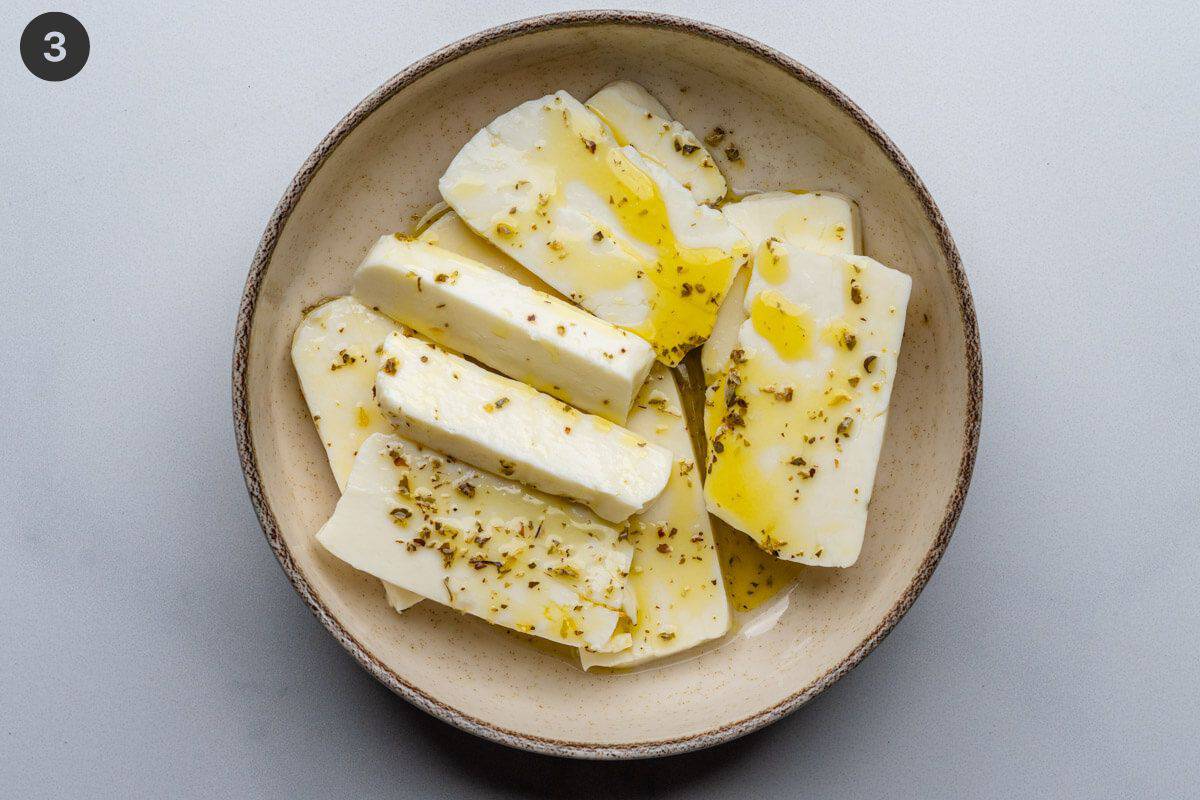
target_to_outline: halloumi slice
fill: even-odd
[[[669,369],[656,364],[634,406],[627,424],[633,431],[672,451],[676,465],[665,490],[649,507],[629,521],[630,539],[635,551],[628,585],[637,597],[637,621],[631,628],[632,648],[617,653],[596,653],[581,649],[582,667],[629,667],[685,651],[701,643],[724,635],[730,626],[729,609],[721,568],[701,485],[701,475],[683,413],[681,397]]]
[[[709,511],[754,538],[763,549],[782,559],[818,566],[845,567],[854,564],[860,554],[902,337],[912,279],[865,256],[821,255],[770,239],[758,251],[750,284],[750,318],[742,324],[727,372],[711,386],[704,409],[709,443],[705,494]]]
[[[562,299],[566,299],[552,287],[476,233],[452,210],[444,202],[439,205],[446,210],[439,214],[419,232],[417,239],[457,253],[498,271],[536,290]]]
[[[794,247],[827,254],[852,254],[861,252],[861,233],[857,206],[853,200],[839,193],[822,191],[774,191],[749,195],[722,207],[724,217],[741,231],[754,251],[768,238],[777,238]]]
[[[344,490],[357,451],[363,441],[375,432],[391,432],[392,428],[373,399],[374,380],[381,361],[378,349],[389,334],[402,328],[394,322],[350,297],[341,297],[326,302],[308,311],[294,333],[291,355],[304,397],[314,420],[339,490]]]
[[[843,195],[830,192],[794,192],[776,191],[751,195],[721,207],[725,218],[739,229],[746,238],[752,252],[756,252],[768,238],[776,238],[793,247],[825,254],[854,254],[862,252],[858,205]],[[748,313],[746,292],[749,270],[745,269],[738,274],[722,305],[712,333],[702,350],[702,366],[707,379],[711,381],[724,369],[736,341],[738,329]]]
[[[665,488],[674,460],[670,452],[603,418],[580,411],[522,383],[500,376],[420,339],[395,332],[384,341],[383,363],[376,379],[376,395],[380,406],[402,435],[475,466],[587,505],[606,520],[618,522],[641,510]]]
[[[670,367],[708,337],[727,288],[749,252],[740,233],[715,209],[697,204],[692,195],[659,164],[641,157],[633,147],[619,147],[601,120],[564,91],[523,104],[496,119],[464,145],[438,183],[442,196],[470,227],[577,304],[651,342],[659,360]]]
[[[586,107],[603,120],[620,146],[630,145],[643,155],[657,161],[702,204],[715,204],[727,194],[727,183],[711,155],[696,136],[672,118],[667,109],[643,87],[636,83],[621,80],[608,84],[586,101]]]
[[[603,652],[629,647],[630,636],[617,630],[628,609],[637,614],[625,588],[633,551],[620,530],[599,520],[584,508],[572,507],[504,479],[461,464],[395,435],[375,434],[362,444],[341,501],[316,538],[329,552],[350,565],[404,589],[503,626],[572,646]]]
[[[401,328],[393,321],[371,310],[350,297],[341,297],[326,302],[307,312],[294,334],[291,355],[304,397],[326,452],[329,464],[339,491],[344,491],[356,455],[363,442],[374,433],[391,433],[392,425],[383,415],[374,399],[374,381],[380,364],[379,349],[387,335]],[[420,597],[397,587],[384,585],[388,603],[400,612],[420,601]]]
[[[750,276],[750,268],[743,268],[736,276],[718,313],[712,333],[701,349],[701,365],[706,383],[715,380],[727,366],[730,353],[736,348],[739,329],[746,316],[744,307],[745,297]]]
[[[588,412],[622,423],[654,360],[654,352],[644,340],[569,303],[527,287],[494,269],[436,245],[396,236],[382,236],[367,255],[354,275],[353,294],[358,300],[419,332],[424,336]]]

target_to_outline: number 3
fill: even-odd
[[[62,33],[55,31],[45,34],[44,41],[49,42],[50,51],[43,54],[44,58],[48,61],[56,63],[62,61],[67,55],[65,48],[62,46],[65,42],[65,37]],[[56,41],[51,41],[54,37],[58,37]]]

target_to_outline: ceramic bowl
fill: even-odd
[[[792,59],[745,37],[693,21],[644,13],[586,12],[537,17],[473,35],[406,68],[355,107],[318,146],[299,171],[271,218],[251,268],[237,322],[233,382],[237,443],[251,498],[270,545],[297,591],[335,638],[377,679],[424,711],[485,738],[538,752],[589,758],[637,758],[684,752],[726,741],[764,726],[795,710],[858,664],[909,609],[947,546],[967,490],[977,445],[982,391],[978,333],[966,278],[944,220],[918,176],[893,144],[859,108],[824,80]],[[802,569],[789,605],[774,625],[754,636],[740,635],[691,659],[630,674],[587,674],[549,650],[428,601],[400,616],[385,606],[380,583],[327,556],[312,536],[331,513],[338,495],[289,361],[289,345],[303,310],[318,300],[347,292],[351,273],[379,233],[405,229],[438,199],[436,180],[463,143],[490,120],[521,102],[563,88],[581,99],[618,77],[641,82],[692,130],[730,129],[744,160],[728,172],[735,191],[798,188],[834,190],[859,201],[866,253],[912,276],[914,289],[862,559],[850,570]]]

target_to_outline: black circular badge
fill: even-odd
[[[90,39],[83,25],[71,15],[60,12],[47,12],[36,17],[25,28],[20,41],[21,59],[32,74],[46,81],[64,81],[76,75],[86,63],[90,52]]]

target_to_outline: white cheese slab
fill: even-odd
[[[628,610],[637,615],[625,587],[633,551],[622,532],[586,511],[457,462],[394,435],[375,434],[362,444],[344,494],[331,518],[316,537],[332,555],[395,586],[503,626],[569,645],[603,652],[629,647],[630,637],[617,629]]]
[[[706,382],[710,382],[718,377],[728,364],[729,355],[736,346],[739,329],[746,316],[744,307],[747,288],[750,277],[750,268],[740,270],[732,283],[716,319],[712,333],[701,349],[701,364]]]
[[[706,431],[709,441],[705,496],[711,512],[756,540],[763,549],[783,559],[819,566],[844,567],[854,564],[860,554],[902,338],[912,279],[865,256],[822,255],[770,240],[756,256],[751,286],[760,280],[762,288],[749,303],[751,316],[742,324],[728,370],[710,389],[706,402]]]
[[[741,234],[717,210],[701,205],[664,167],[639,155],[633,147],[619,147],[601,120],[564,91],[519,105],[479,132],[460,151],[438,183],[444,199],[472,229],[573,301],[595,314],[648,340],[662,363],[673,365],[709,336],[724,294],[748,252]]]
[[[309,410],[314,420],[339,490],[344,490],[359,445],[375,432],[391,432],[391,425],[379,409],[373,397],[374,380],[381,362],[379,349],[386,337],[401,328],[395,322],[349,297],[341,297],[326,302],[307,312],[294,333],[291,356]]]
[[[668,110],[641,85],[628,81],[617,81],[607,85],[586,101],[586,107],[601,118],[609,128],[618,144],[632,146],[641,154],[658,162],[702,204],[714,204],[723,199],[727,192],[727,184],[713,157],[697,137],[672,117]]]
[[[353,293],[360,302],[412,328],[423,336],[588,412],[622,423],[654,360],[654,352],[644,340],[569,303],[527,287],[512,278],[475,261],[435,245],[394,236],[381,236],[354,274]]]
[[[475,466],[587,505],[603,518],[618,522],[641,510],[665,488],[674,461],[670,452],[603,418],[580,411],[522,383],[491,372],[423,340],[395,332],[384,341],[384,359],[376,379],[376,395],[380,406],[402,435]]]
[[[327,455],[328,462],[339,491],[344,491],[356,455],[363,442],[374,433],[391,433],[392,426],[383,415],[374,399],[374,384],[380,361],[380,348],[387,335],[400,329],[397,324],[349,297],[340,297],[322,304],[306,313],[294,334],[291,355],[303,394]],[[421,597],[385,583],[384,589],[389,602],[398,612],[420,601]]]
[[[562,295],[534,274],[501,251],[466,225],[458,215],[443,202],[439,204],[445,211],[436,215],[418,234],[417,240],[435,245],[459,254],[498,271],[538,291],[563,299]]]
[[[788,192],[775,191],[749,195],[721,207],[725,218],[742,232],[752,250],[756,250],[767,238],[777,238],[794,247],[827,254],[852,254],[861,252],[861,228],[857,203],[840,193],[821,191]]]
[[[617,653],[596,653],[581,649],[582,667],[629,667],[681,653],[704,642],[724,636],[730,625],[729,608],[717,551],[701,486],[701,471],[685,421],[680,393],[669,369],[657,364],[634,405],[628,424],[633,431],[672,451],[676,464],[665,490],[649,507],[629,521],[630,541],[635,549],[628,587],[636,594],[638,615],[630,630],[631,648]]]
[[[750,195],[722,207],[722,213],[746,238],[752,254],[756,252],[768,238],[776,238],[793,247],[828,254],[861,254],[861,227],[857,204],[846,196],[831,192],[791,192],[777,191]],[[740,272],[722,305],[711,336],[702,349],[702,365],[707,379],[712,380],[725,368],[739,328],[746,317],[746,283],[749,278],[749,269]]]

